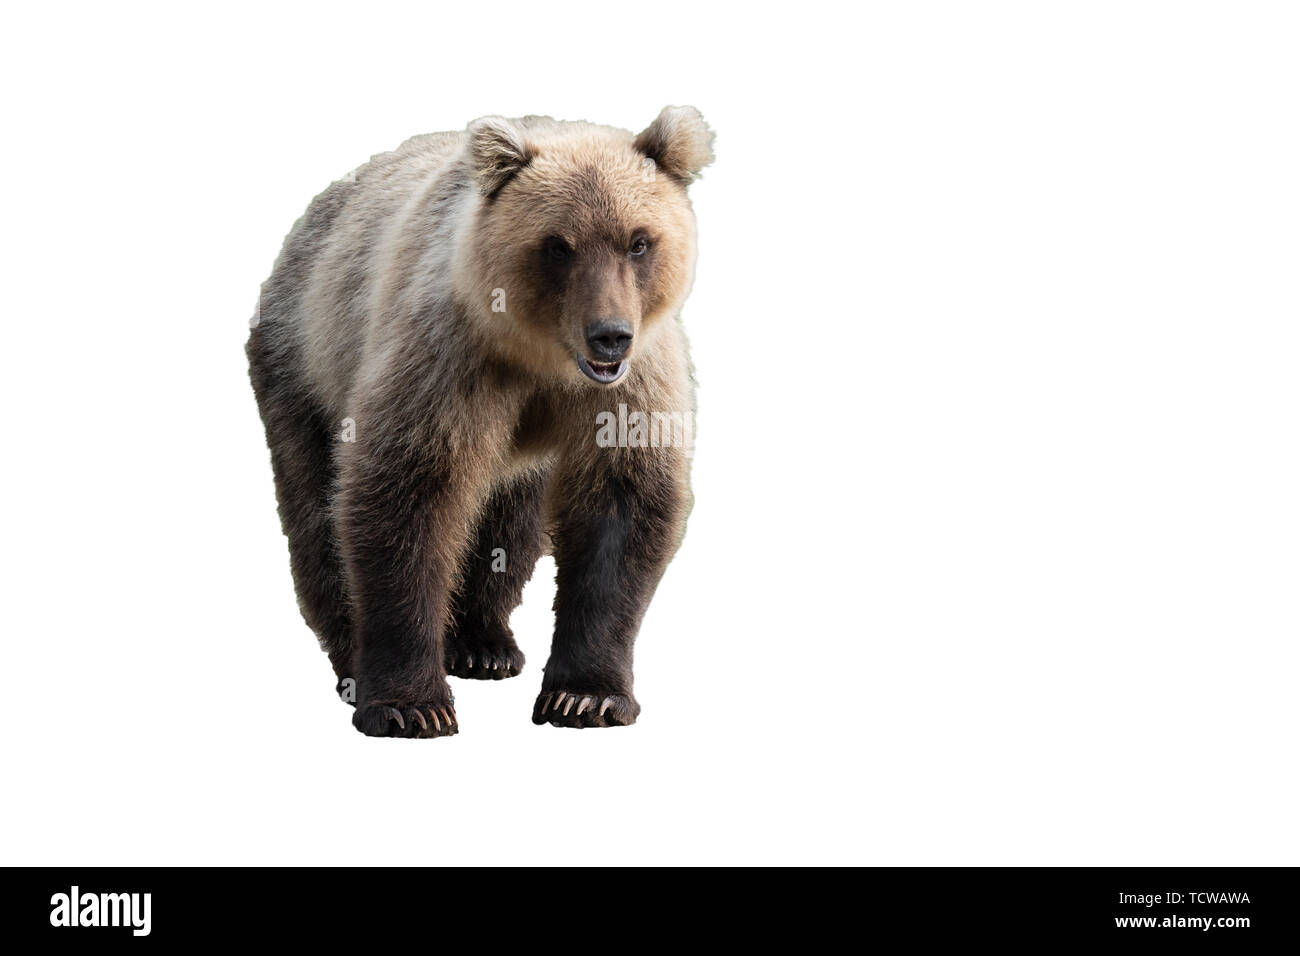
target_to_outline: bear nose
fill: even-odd
[[[632,343],[633,335],[631,326],[626,321],[615,319],[600,319],[588,325],[585,331],[586,340],[593,356],[599,360],[610,362],[621,360],[627,353]]]

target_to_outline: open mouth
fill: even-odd
[[[578,368],[589,378],[598,383],[607,385],[616,382],[625,374],[628,362],[624,360],[614,363],[601,363],[591,362],[581,355],[577,355]]]

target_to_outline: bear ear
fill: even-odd
[[[487,116],[474,121],[467,127],[469,156],[477,178],[480,191],[486,197],[491,198],[515,175],[533,159],[534,152],[517,127],[507,119],[497,116]]]
[[[698,110],[691,106],[670,107],[664,108],[655,121],[635,138],[634,146],[663,170],[687,185],[695,179],[701,169],[713,160],[713,134]]]

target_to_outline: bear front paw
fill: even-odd
[[[622,726],[634,723],[640,711],[640,706],[630,694],[604,694],[596,692],[543,691],[536,701],[532,719],[535,724],[577,728]]]
[[[384,737],[429,738],[455,735],[458,731],[458,722],[454,709],[450,704],[422,703],[418,704],[370,702],[357,708],[353,716],[353,723],[357,730],[369,736]]]

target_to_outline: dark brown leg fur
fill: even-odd
[[[557,566],[556,628],[540,694],[534,706],[534,723],[573,727],[599,727],[632,724],[641,710],[632,693],[633,643],[643,615],[667,563],[680,540],[685,514],[680,482],[671,463],[649,461],[637,467],[619,469],[614,461],[594,469],[572,469],[559,476],[555,486],[555,558]]]
[[[547,475],[533,470],[495,489],[482,509],[472,545],[462,560],[460,581],[448,629],[444,635],[447,673],[460,678],[500,680],[520,674],[525,658],[515,642],[509,624],[510,615],[519,604],[525,587],[543,550],[541,511]]]
[[[358,730],[370,736],[433,737],[455,734],[458,730],[452,695],[446,680],[443,637],[456,564],[468,544],[469,522],[477,510],[479,487],[465,480],[474,470],[454,464],[464,458],[435,436],[424,442],[407,442],[407,430],[393,421],[364,432],[365,422],[358,416],[358,442],[345,454],[338,506],[339,535],[354,617],[357,648],[357,709],[352,721]]]
[[[343,691],[342,680],[351,676],[353,645],[348,606],[338,549],[334,538],[331,505],[335,475],[334,450],[336,432],[309,400],[297,392],[285,371],[287,363],[268,357],[260,328],[253,330],[248,346],[252,381],[270,446],[280,519],[288,542],[293,577],[301,613],[328,655],[338,680],[335,691]]]

